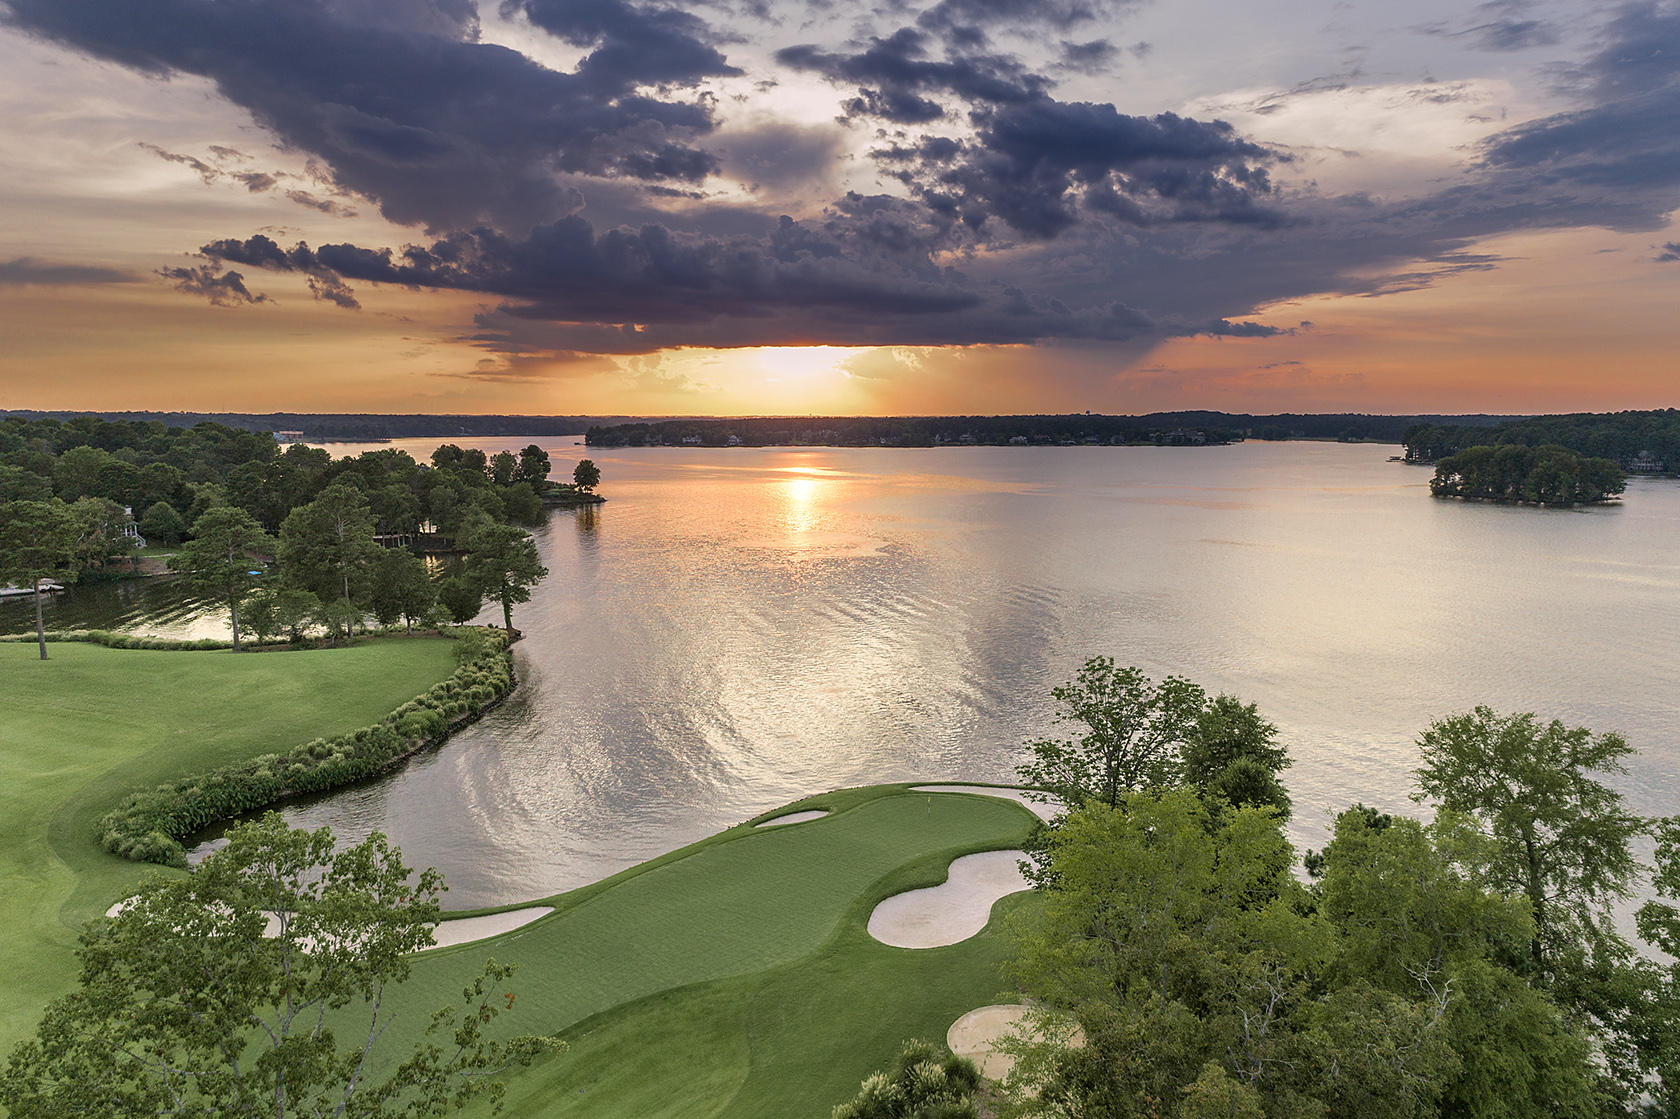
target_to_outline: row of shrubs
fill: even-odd
[[[48,632],[44,634],[46,642],[73,642],[92,643],[115,649],[139,649],[189,651],[227,649],[231,648],[231,641],[209,638],[190,640],[161,638],[99,630]],[[37,643],[36,634],[1,636],[2,641],[33,644]]]
[[[457,638],[458,669],[450,677],[394,710],[380,722],[337,737],[311,740],[284,754],[269,754],[188,777],[132,794],[100,822],[98,840],[105,849],[128,859],[177,866],[187,865],[182,840],[216,822],[265,807],[284,798],[327,791],[371,777],[402,758],[439,741],[498,702],[513,686],[512,656],[504,633],[495,630],[469,629]]]

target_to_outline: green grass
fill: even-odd
[[[910,793],[901,785],[825,793],[765,815],[821,807],[829,817],[770,830],[742,826],[548,901],[555,913],[500,938],[421,955],[410,981],[387,999],[409,1029],[455,998],[489,955],[518,965],[516,1010],[500,1022],[518,1032],[560,1035],[570,1048],[510,1077],[506,1115],[591,1119],[767,1119],[826,1114],[913,1035],[941,1041],[952,1020],[999,997],[1008,943],[998,913],[1033,910],[1031,896],[1006,897],[983,933],[946,949],[909,950],[880,945],[864,931],[869,913],[887,895],[944,881],[950,861],[963,853],[1019,846],[1036,819],[1014,802],[975,795]],[[154,652],[57,643],[43,666],[30,645],[0,645],[0,688],[10,701],[0,729],[0,866],[11,895],[0,916],[0,964],[8,968],[0,1039],[5,1045],[30,1028],[43,1002],[73,985],[75,933],[80,924],[132,890],[146,870],[103,853],[91,839],[97,819],[130,789],[369,723],[447,674],[453,665],[447,641],[390,639],[347,649],[257,654]],[[392,1036],[386,1060],[407,1047]]]
[[[913,1035],[938,1040],[961,1013],[997,1000],[1007,942],[995,919],[985,932],[958,945],[928,950],[894,949],[870,939],[864,927],[875,904],[893,893],[944,881],[950,861],[961,853],[1017,846],[1035,822],[1029,812],[1006,800],[974,796],[913,794],[891,786],[825,795],[792,807],[830,807],[829,818],[765,831],[742,826],[591,887],[551,899],[558,912],[508,936],[422,956],[395,1003],[410,1021],[449,1001],[488,956],[518,965],[515,1012],[504,1021],[519,1032],[559,1034],[571,1048],[510,1079],[507,1115],[640,1118],[824,1116]],[[1018,896],[999,902],[999,910],[1031,906],[1031,898]]]
[[[453,671],[451,642],[435,639],[390,639],[339,649],[249,654],[115,650],[89,644],[54,643],[44,664],[31,644],[0,644],[0,693],[6,700],[0,723],[0,878],[7,894],[0,909],[0,963],[5,999],[0,1008],[0,1048],[32,1029],[42,1005],[74,984],[76,934],[82,923],[132,891],[149,869],[99,850],[93,838],[97,820],[131,789],[370,724]]]

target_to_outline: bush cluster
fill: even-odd
[[[256,810],[288,797],[331,790],[375,775],[399,759],[442,739],[459,725],[478,716],[513,687],[512,657],[504,636],[497,630],[480,639],[476,654],[463,662],[450,677],[394,710],[380,722],[343,735],[306,742],[283,754],[270,754],[187,777],[133,794],[100,821],[98,839],[103,848],[128,859],[184,867],[185,851],[180,840],[220,820]]]
[[[189,640],[161,638],[98,630],[50,632],[44,634],[46,642],[71,642],[92,643],[115,649],[133,649],[191,651],[231,649],[231,642],[212,638]],[[38,638],[32,634],[6,636],[0,640],[34,644]]]

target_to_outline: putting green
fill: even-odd
[[[906,793],[901,785],[835,792],[783,810],[828,807],[830,816],[796,827],[761,830],[744,825],[592,887],[549,899],[557,911],[512,935],[421,957],[398,999],[404,1013],[415,1017],[447,1001],[488,956],[515,964],[516,1011],[505,1021],[518,1032],[559,1033],[571,1048],[510,1079],[507,1115],[662,1117],[824,1115],[913,1035],[939,1040],[954,1017],[998,996],[1007,942],[995,914],[1034,906],[1028,895],[1003,899],[985,932],[960,944],[932,950],[897,949],[878,943],[864,931],[869,911],[891,893],[941,883],[952,860],[968,852],[1015,847],[1035,823],[1027,809],[992,797]]]
[[[392,638],[340,649],[254,653],[117,650],[84,643],[54,643],[42,663],[33,644],[0,643],[0,694],[6,698],[0,725],[0,875],[7,901],[0,909],[0,992],[0,1053],[33,1027],[44,1004],[74,985],[76,935],[82,923],[133,892],[148,869],[105,853],[92,840],[96,823],[128,790],[370,724],[454,671],[451,641]]]

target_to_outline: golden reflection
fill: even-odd
[[[815,477],[800,477],[787,480],[782,483],[786,516],[786,524],[790,533],[797,534],[810,533],[817,525],[816,501],[820,482]]]

